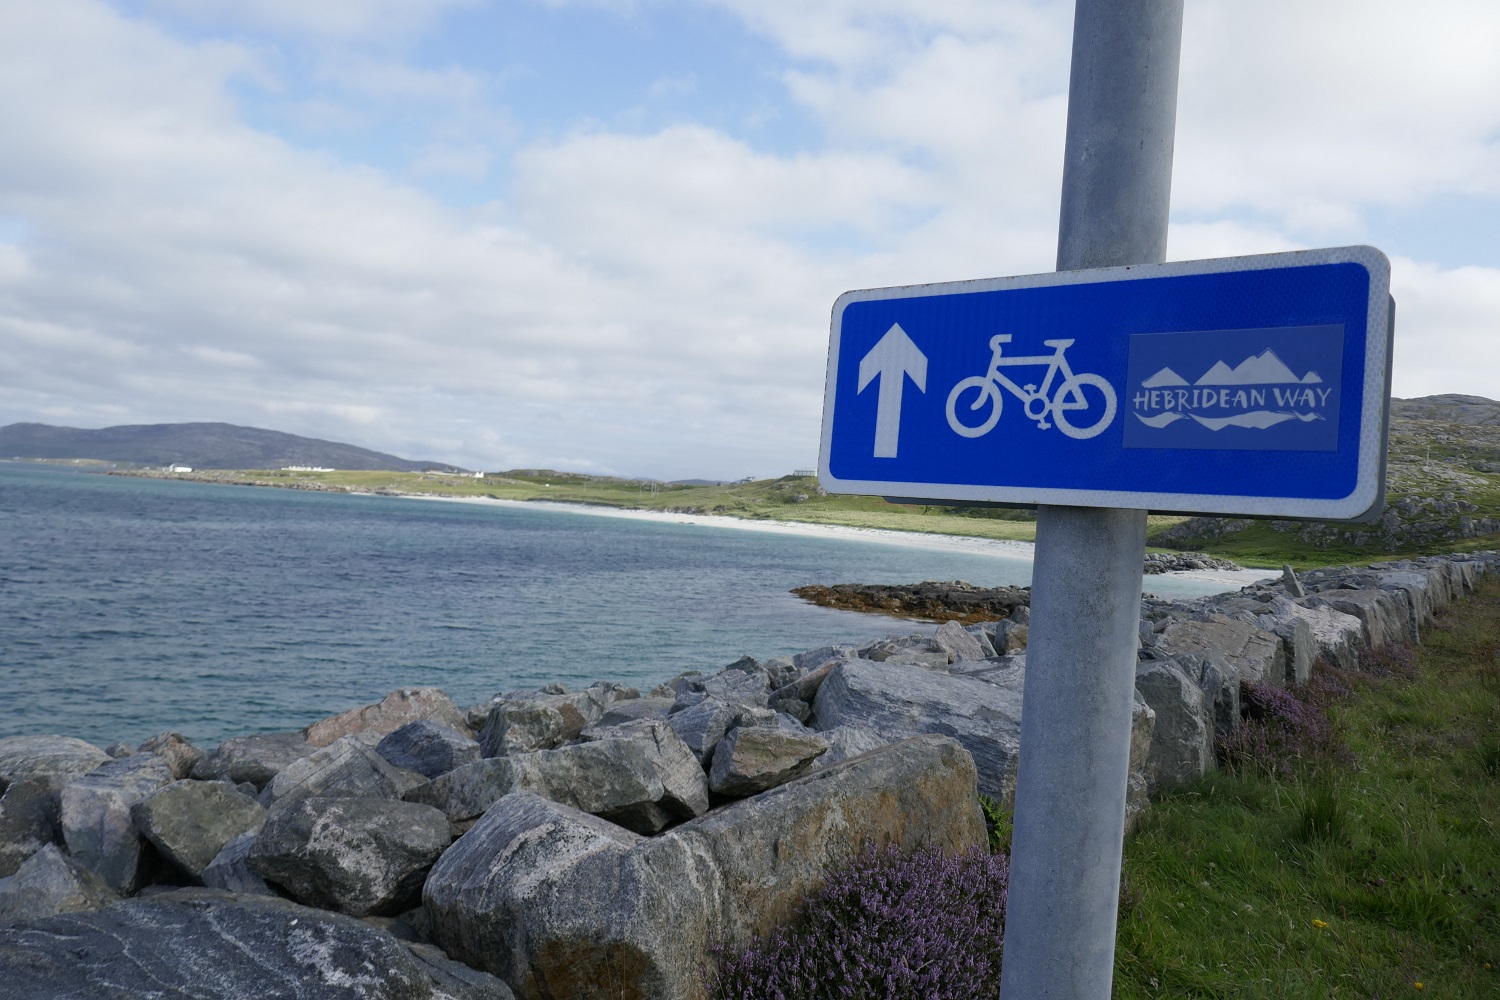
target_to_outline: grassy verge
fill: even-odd
[[[1351,699],[1332,708],[1335,725],[1355,760],[1353,766],[1301,763],[1289,779],[1263,773],[1213,774],[1195,786],[1158,798],[1142,829],[1127,842],[1117,955],[1117,997],[1500,997],[1500,600],[1500,584],[1491,581],[1474,599],[1449,607],[1418,655],[1415,675],[1360,683]]]

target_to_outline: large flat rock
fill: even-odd
[[[924,734],[939,734],[954,737],[972,756],[978,771],[978,790],[1000,801],[1013,798],[1019,739],[1025,667],[1017,665],[990,673],[986,680],[938,673],[909,665],[856,659],[837,663],[820,686],[814,702],[814,730],[829,730],[849,724],[872,729],[891,741]]]
[[[67,914],[27,924],[0,926],[0,996],[8,1000],[144,1000],[148,998],[210,1000],[511,1000],[512,993],[492,977],[448,972],[419,957],[391,935],[351,918],[268,897],[241,897],[200,888],[127,901],[94,912]]]

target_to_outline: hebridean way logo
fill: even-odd
[[[1124,434],[1124,447],[1320,451],[1337,449],[1343,348],[1343,326],[1319,326],[1131,335],[1126,398],[1130,407]]]
[[[1161,428],[1181,419],[1191,419],[1214,432],[1232,426],[1264,430],[1288,420],[1314,421],[1327,419],[1325,412],[1334,389],[1322,386],[1323,379],[1315,370],[1298,377],[1269,347],[1232,368],[1221,359],[1191,384],[1170,367],[1164,367],[1142,382],[1132,398],[1135,417],[1148,427]]]

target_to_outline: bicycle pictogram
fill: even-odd
[[[1074,374],[1063,352],[1076,341],[1072,339],[1045,340],[1043,345],[1055,349],[1052,355],[1002,357],[1004,344],[1011,342],[1011,334],[999,334],[990,339],[992,357],[987,373],[964,379],[956,384],[948,397],[946,408],[947,420],[953,431],[965,437],[977,438],[992,430],[1000,418],[1003,400],[1002,385],[1021,401],[1026,417],[1037,422],[1039,429],[1049,429],[1049,415],[1065,435],[1075,439],[1091,439],[1109,426],[1116,413],[1117,401],[1114,389],[1102,376],[1090,373]],[[1047,365],[1047,371],[1039,388],[1035,383],[1019,386],[1002,372],[1002,368],[1023,365]],[[979,391],[962,412],[975,415],[989,405],[989,412],[979,424],[972,425],[959,421],[960,401],[969,389]],[[1053,385],[1060,373],[1062,379],[1053,392]]]

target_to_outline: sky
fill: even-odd
[[[773,476],[816,465],[831,305],[847,289],[1043,272],[1054,268],[1072,16],[1067,0],[0,0],[0,425],[26,420],[78,427],[202,420],[254,425],[478,469],[543,468],[668,479]],[[1368,242],[1391,256],[1398,311],[1393,393],[1402,397],[1452,392],[1500,398],[1500,7],[1490,0],[1187,0],[1168,252],[1174,261]]]

